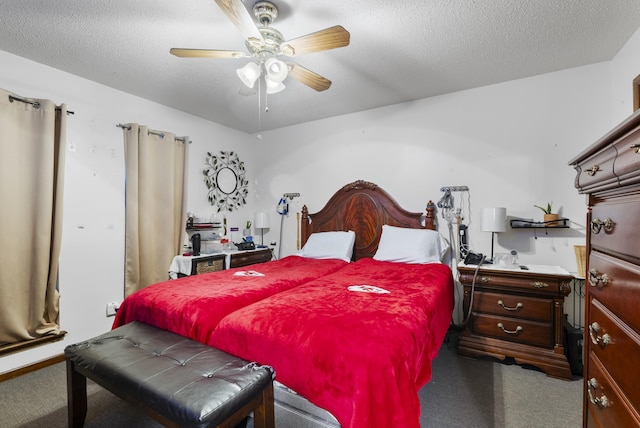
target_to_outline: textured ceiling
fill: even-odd
[[[640,26],[640,0],[325,0],[319,1],[273,0],[281,12],[274,25],[288,40],[339,24],[351,32],[351,44],[346,47],[297,57],[295,62],[333,81],[331,88],[323,92],[317,92],[288,77],[285,91],[261,99],[242,85],[234,72],[249,59],[184,59],[168,54],[171,47],[237,50],[246,51],[243,38],[213,0],[0,0],[0,49],[156,102],[247,132],[262,131],[319,119],[608,60],[612,58]],[[245,4],[250,10],[255,0],[246,0]]]

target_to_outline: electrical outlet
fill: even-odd
[[[112,303],[108,303],[106,307],[106,317],[115,316],[117,311],[119,307],[119,304],[115,302],[110,302]]]

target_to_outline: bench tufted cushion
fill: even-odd
[[[66,347],[65,354],[74,370],[91,379],[120,397],[147,407],[180,426],[189,427],[200,427],[217,426],[261,393],[272,382],[273,374],[272,368],[251,363],[182,336],[138,322],[132,322],[90,340]]]

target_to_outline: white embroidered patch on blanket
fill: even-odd
[[[251,270],[249,271],[238,271],[234,273],[234,276],[265,276],[264,274],[256,271]]]
[[[363,292],[370,293],[383,294],[387,294],[391,292],[389,291],[384,289],[376,286],[368,285],[353,285],[348,287],[349,292],[350,291]]]

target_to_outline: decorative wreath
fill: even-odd
[[[233,152],[220,151],[218,155],[214,155],[208,151],[205,162],[206,167],[203,171],[204,179],[206,185],[208,189],[208,199],[211,205],[215,207],[218,212],[222,210],[232,211],[246,204],[246,200],[248,193],[248,181],[245,177],[245,168],[244,163],[240,161],[238,155]]]

